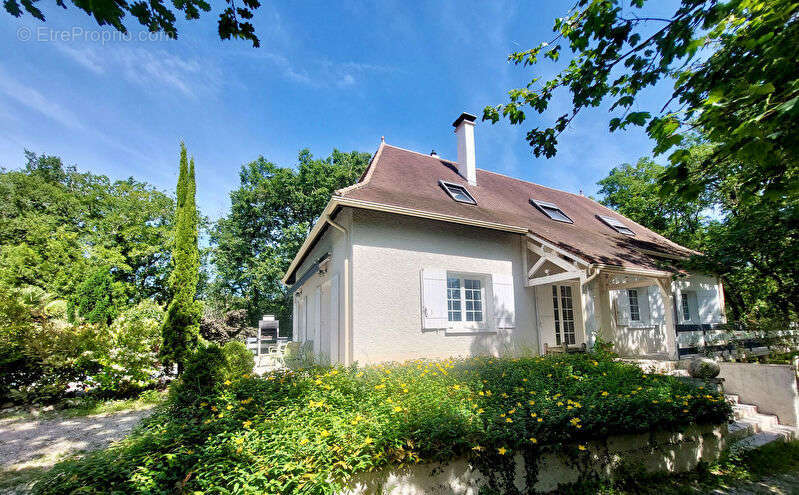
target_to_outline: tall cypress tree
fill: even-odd
[[[176,190],[177,202],[175,228],[175,239],[172,256],[173,269],[169,281],[172,296],[162,328],[163,343],[160,354],[163,364],[168,367],[176,363],[178,367],[178,375],[182,372],[184,362],[188,354],[194,349],[198,340],[201,311],[200,303],[195,298],[199,277],[198,220],[195,197],[196,189],[194,159],[188,165],[186,146],[181,142],[180,169]]]

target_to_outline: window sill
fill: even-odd
[[[485,334],[497,334],[496,330],[485,326],[474,326],[461,325],[449,327],[445,329],[445,335],[462,335]]]

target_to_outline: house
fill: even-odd
[[[724,322],[723,290],[717,277],[676,271],[671,264],[693,253],[585,196],[561,191],[476,168],[475,157],[474,116],[464,113],[454,123],[459,160],[453,161],[381,143],[357,184],[335,192],[282,279],[293,296],[293,339],[311,342],[318,359],[343,364],[514,352],[544,353],[553,348],[591,346],[598,334],[623,355],[673,359],[677,358],[677,325]]]

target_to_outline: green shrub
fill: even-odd
[[[226,379],[227,373],[227,361],[221,348],[216,343],[201,343],[189,356],[185,364],[185,368],[178,381],[174,383],[170,392],[170,398],[177,411],[183,410],[187,407],[192,407],[207,399],[211,398]]]
[[[239,378],[244,375],[253,373],[254,365],[254,357],[251,351],[249,351],[244,343],[237,341],[228,341],[222,348],[226,361],[226,378],[229,379]]]
[[[161,343],[160,327],[165,313],[158,304],[149,300],[145,300],[121,313],[105,331],[106,344],[104,350],[96,358],[100,368],[97,372],[87,377],[87,384],[95,390],[97,395],[105,397],[129,397],[156,384],[161,372],[158,354]]]
[[[99,267],[92,273],[78,286],[76,295],[70,302],[67,309],[70,320],[74,322],[79,317],[90,323],[110,324],[117,315],[118,310],[114,295],[114,283],[108,267]]]
[[[112,449],[91,454],[82,460],[61,463],[34,489],[38,494],[79,493],[335,493],[354,475],[388,466],[399,467],[462,456],[487,472],[503,472],[517,454],[533,459],[543,451],[614,434],[659,430],[678,430],[692,423],[722,423],[728,419],[731,409],[722,396],[667,376],[646,376],[638,367],[587,354],[510,359],[480,358],[434,362],[422,361],[366,368],[318,368],[270,373],[263,378],[247,376],[219,383],[220,376],[209,371],[223,367],[224,356],[217,346],[207,346],[193,356],[170,406],[151,418],[142,429]],[[575,457],[588,454],[575,450]]]
[[[104,324],[70,323],[57,316],[63,312],[64,301],[52,301],[49,295],[37,288],[0,290],[0,361],[3,371],[0,375],[0,399],[23,403],[49,403],[61,400],[69,393],[78,391],[101,397],[128,397],[156,384],[159,372],[157,353],[161,343],[158,327],[163,317],[163,311],[156,303],[146,301],[126,310],[108,327]]]

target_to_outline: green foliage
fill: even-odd
[[[746,178],[740,185],[748,192],[779,196],[799,190],[796,117],[799,113],[799,82],[796,64],[785,64],[797,51],[799,35],[798,5],[791,0],[741,1],[682,0],[670,19],[650,18],[642,10],[647,1],[636,1],[624,10],[620,0],[601,1],[579,0],[567,18],[557,18],[554,24],[555,39],[529,50],[511,54],[508,59],[516,64],[538,66],[542,57],[557,61],[565,43],[573,55],[566,68],[541,85],[536,77],[526,88],[511,90],[509,103],[484,109],[484,120],[498,121],[501,114],[515,124],[525,121],[525,107],[544,114],[555,92],[561,88],[571,93],[572,111],[559,117],[551,128],[533,129],[526,136],[535,154],[550,157],[556,153],[557,137],[582,110],[608,102],[620,114],[610,120],[610,130],[623,129],[629,125],[646,126],[648,134],[656,141],[656,155],[685,144],[685,137],[697,130],[716,146],[704,159],[701,175],[688,178],[690,155],[679,148],[670,157],[672,167],[667,171],[675,189],[688,197],[696,197],[709,185],[722,178],[729,163],[746,165]],[[660,109],[630,111],[639,105],[638,94],[664,79],[675,79],[673,95]]]
[[[108,397],[127,397],[157,385],[159,375],[158,354],[161,344],[161,326],[165,313],[159,305],[149,300],[145,300],[123,312],[119,316],[105,331],[106,351],[96,358],[101,369],[87,379],[87,384],[97,390],[97,395]]]
[[[275,372],[263,378],[244,376],[218,384],[219,376],[208,374],[224,360],[216,345],[198,350],[180,381],[199,375],[194,400],[188,395],[152,417],[138,432],[108,450],[87,455],[84,459],[61,463],[34,490],[37,494],[114,492],[123,493],[221,492],[228,493],[334,493],[354,475],[389,466],[399,467],[462,456],[487,473],[501,473],[515,455],[535,456],[548,450],[617,433],[680,429],[694,423],[725,423],[731,408],[717,393],[698,389],[673,377],[646,375],[636,366],[584,354],[515,359],[481,358],[435,362],[419,361],[368,368],[318,368],[297,372]],[[213,366],[195,366],[202,359]]]
[[[799,255],[799,197],[786,197],[779,201],[766,199],[764,195],[741,197],[738,177],[729,177],[704,193],[700,198],[692,200],[661,187],[666,169],[647,158],[642,158],[636,166],[624,165],[612,169],[608,176],[600,181],[601,202],[639,223],[674,241],[704,253],[684,263],[686,269],[720,275],[725,285],[725,298],[731,316],[736,320],[780,317],[783,325],[794,318],[799,310],[799,268],[795,262]],[[691,146],[691,170],[700,170],[711,148],[707,143]]]
[[[94,18],[100,26],[111,25],[120,33],[128,35],[128,31],[123,21],[128,13],[151,33],[162,32],[171,39],[177,39],[178,33],[175,24],[178,14],[183,14],[186,20],[199,19],[202,13],[211,11],[211,4],[205,0],[185,0],[169,4],[161,0],[151,0],[147,2],[84,2],[77,0],[72,0],[72,4]],[[252,47],[259,47],[260,43],[251,20],[260,4],[259,0],[246,0],[237,4],[232,0],[226,0],[224,8],[220,10],[217,28],[220,39],[225,40],[233,38],[252,41]],[[7,13],[20,18],[24,12],[41,21],[45,21],[44,13],[35,5],[38,0],[4,0],[3,5]],[[66,9],[67,4],[64,0],[58,0],[55,4]]]
[[[187,355],[191,352],[198,342],[199,324],[202,312],[201,304],[195,300],[199,278],[200,262],[198,244],[198,216],[195,199],[196,189],[194,159],[188,165],[186,147],[181,142],[180,167],[177,189],[177,203],[175,229],[175,241],[172,258],[174,268],[169,279],[172,296],[163,325],[162,332],[163,343],[160,354],[163,364],[168,367],[176,363],[180,374]]]
[[[245,344],[239,341],[228,341],[222,348],[223,353],[226,361],[226,379],[234,379],[253,372],[254,364],[254,357],[252,351],[248,350]]]
[[[0,400],[11,400],[22,403],[58,401],[69,395],[69,384],[79,384],[76,389],[97,397],[126,397],[158,383],[157,349],[160,345],[160,324],[164,313],[156,303],[145,301],[121,313],[111,325],[82,323],[72,324],[57,316],[47,315],[54,302],[63,305],[63,301],[54,301],[39,288],[20,289],[0,289],[0,362],[4,371],[0,376]]]
[[[538,67],[545,57],[555,61],[566,48],[573,54],[566,67],[545,83],[534,79],[524,88],[511,90],[508,104],[485,108],[484,119],[496,122],[503,116],[515,124],[524,122],[527,107],[540,114],[547,112],[553,96],[560,90],[571,94],[571,110],[557,118],[551,127],[531,129],[526,136],[536,155],[553,156],[557,150],[557,137],[582,110],[608,103],[616,116],[610,119],[610,130],[623,129],[630,125],[645,126],[648,134],[655,142],[654,155],[670,152],[669,163],[659,182],[663,198],[681,197],[690,202],[713,196],[730,211],[727,221],[702,247],[719,248],[707,255],[705,269],[714,264],[718,272],[741,285],[750,279],[749,294],[759,282],[765,286],[763,293],[750,297],[742,291],[737,296],[738,306],[768,301],[771,311],[797,314],[798,295],[796,254],[799,178],[799,65],[790,62],[799,49],[799,4],[791,0],[682,0],[671,18],[651,18],[643,11],[645,0],[626,5],[620,0],[597,1],[579,0],[568,16],[554,21],[555,39],[530,50],[510,54],[511,62]],[[641,109],[640,93],[666,79],[674,80],[672,96],[660,106]],[[708,146],[698,155],[690,145],[698,134]]]
[[[315,159],[307,149],[299,153],[297,167],[281,167],[262,158],[243,166],[240,172],[240,187],[230,193],[231,203],[230,213],[218,221],[211,236],[213,248],[212,257],[216,278],[210,289],[209,303],[224,310],[245,308],[252,324],[264,314],[274,314],[281,322],[281,329],[291,328],[291,306],[286,297],[286,289],[280,281],[294,256],[335,190],[351,185],[358,180],[369,162],[369,154],[356,152],[344,153],[335,150],[327,159]]]
[[[92,275],[98,266],[107,267],[113,274],[116,292],[124,296],[116,303],[123,307],[151,297],[163,302],[168,295],[164,285],[169,271],[169,249],[172,243],[170,233],[174,204],[167,195],[147,184],[130,179],[113,183],[105,176],[77,172],[74,167],[64,167],[60,158],[26,152],[27,164],[19,171],[0,171],[0,285],[10,287],[36,286],[59,299],[73,300],[79,285]]]
[[[185,369],[178,381],[170,390],[171,401],[177,409],[194,406],[195,407],[202,401],[212,397],[215,392],[222,384],[228,374],[226,357],[221,347],[214,343],[201,343],[188,358],[185,365]]]
[[[257,332],[256,328],[247,326],[248,315],[246,309],[240,309],[225,311],[222,315],[218,309],[210,306],[206,306],[200,324],[200,335],[203,339],[223,345],[229,341],[246,336],[254,336]]]
[[[696,249],[700,248],[702,232],[707,219],[704,212],[710,205],[709,200],[687,201],[681,197],[672,194],[666,197],[661,196],[659,180],[666,169],[649,158],[641,158],[636,165],[625,164],[612,168],[607,177],[598,182],[601,203],[617,211],[623,215],[681,245]]]
[[[118,310],[113,297],[113,281],[108,269],[104,267],[100,267],[90,274],[88,278],[78,286],[74,299],[66,309],[71,321],[75,321],[76,315],[89,323],[95,323],[110,324],[116,316]]]

